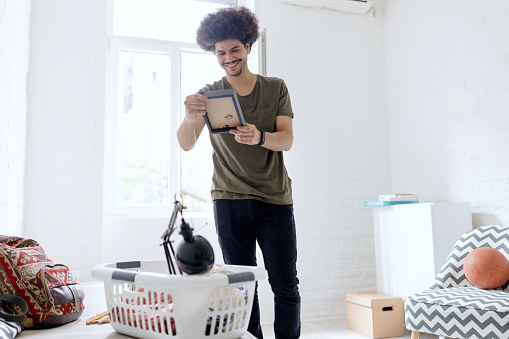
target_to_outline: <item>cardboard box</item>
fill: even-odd
[[[378,292],[373,291],[371,292],[347,293],[345,297],[347,304],[347,321],[348,329],[368,337],[373,338],[404,337],[404,309],[403,299]]]

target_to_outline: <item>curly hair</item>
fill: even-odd
[[[196,41],[201,48],[206,51],[215,52],[215,43],[230,39],[238,39],[245,47],[248,42],[251,45],[259,38],[258,25],[258,20],[254,14],[248,9],[244,7],[237,8],[233,7],[228,7],[209,14],[202,20],[196,34]]]

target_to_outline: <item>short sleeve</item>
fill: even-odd
[[[292,109],[290,97],[288,89],[284,81],[282,80],[281,80],[279,97],[278,106],[277,116],[289,116],[293,118],[294,114]]]

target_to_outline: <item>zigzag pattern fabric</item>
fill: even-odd
[[[509,258],[509,227],[492,225],[490,226],[484,226],[465,233],[457,242],[437,276],[436,275],[435,284],[429,288],[432,289],[466,286],[471,287],[472,285],[466,278],[463,269],[463,263],[465,258],[469,252],[476,248],[483,247],[490,247],[498,250]],[[503,288],[507,288],[507,283]]]
[[[408,329],[421,332],[425,332],[455,338],[476,338],[509,339],[509,295],[507,291],[508,283],[498,290],[484,290],[474,287],[466,278],[463,271],[463,262],[468,253],[472,250],[479,247],[489,247],[497,249],[509,258],[509,227],[492,226],[485,226],[465,233],[457,242],[431,287],[427,290],[408,297],[405,301],[405,324]]]
[[[429,304],[436,304],[477,309],[490,310],[500,312],[509,312],[509,295],[506,291],[492,290],[485,290],[474,287],[457,287],[440,290],[427,290],[423,292],[412,295],[412,299]]]
[[[509,314],[483,310],[435,304],[429,304],[406,299],[405,304],[405,324],[407,329],[440,335],[450,338],[477,339],[509,339]]]

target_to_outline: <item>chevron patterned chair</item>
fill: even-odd
[[[420,332],[435,334],[441,337],[472,339],[509,339],[509,282],[497,290],[485,290],[476,288],[467,280],[463,271],[463,263],[465,258],[470,251],[479,247],[491,247],[500,251],[509,259],[509,227],[497,226],[484,226],[465,233],[458,241],[435,279],[435,283],[427,290],[410,296],[405,299],[405,327],[412,331],[412,339],[418,339]]]

